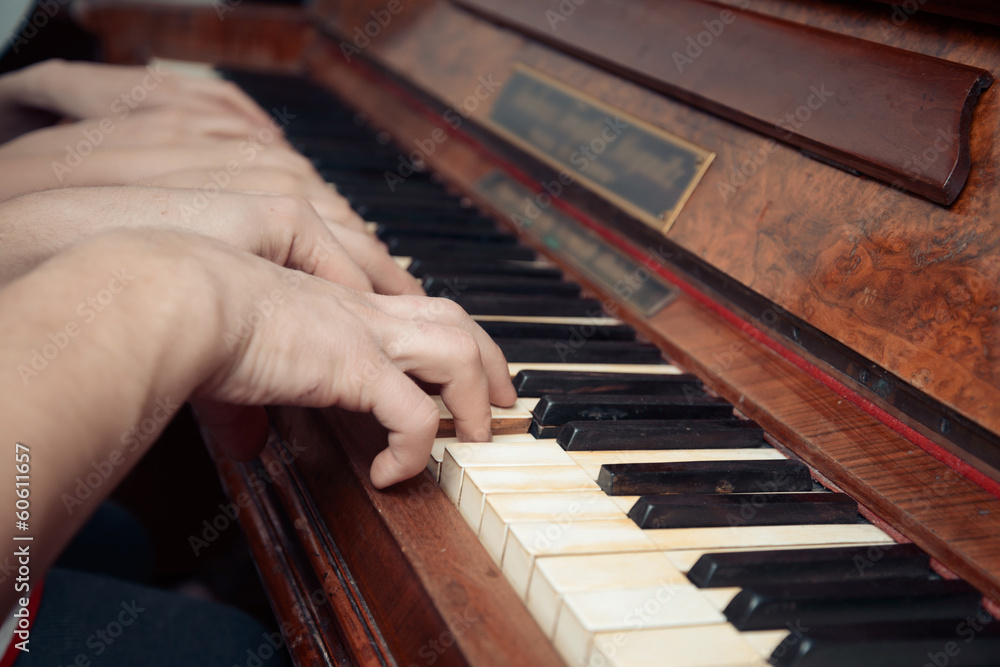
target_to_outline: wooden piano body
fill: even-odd
[[[490,115],[502,87],[521,66],[710,151],[716,156],[665,234],[581,183],[568,185],[553,206],[679,287],[679,295],[662,310],[644,317],[563,257],[552,257],[619,316],[816,470],[819,478],[855,497],[874,516],[995,601],[1000,600],[1000,103],[987,75],[959,106],[956,134],[968,160],[968,180],[930,191],[915,183],[936,170],[935,136],[908,148],[922,166],[895,164],[895,172],[816,159],[816,139],[785,138],[669,80],[662,57],[687,45],[658,40],[655,19],[690,3],[321,1],[306,11],[219,0],[211,8],[90,0],[81,13],[85,24],[103,37],[108,60],[135,63],[156,56],[307,74],[412,151],[457,191],[514,228],[511,212],[484,195],[479,185],[496,171],[541,193],[540,182],[551,180],[557,171],[521,144],[505,140]],[[258,465],[219,464],[227,490],[249,508],[240,518],[296,663],[355,662],[360,664],[551,664],[560,660],[430,475],[379,493],[371,487],[366,474],[385,435],[369,416],[282,408],[271,411],[278,435]],[[988,71],[1000,72],[1000,30],[992,10],[955,2],[951,11],[974,21],[866,2],[755,0],[747,12],[786,21],[770,27],[790,42],[816,29]],[[893,114],[857,117],[833,105],[855,101],[834,95],[825,116],[890,129],[920,120],[894,79],[864,82],[877,88]],[[716,14],[731,8],[736,27],[748,2],[704,6]],[[620,24],[602,31],[594,13],[618,11]],[[793,114],[808,92],[779,100]],[[635,43],[613,41],[627,26]],[[728,49],[721,35],[704,49]],[[854,70],[842,61],[840,74],[848,82]]]

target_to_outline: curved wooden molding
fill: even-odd
[[[561,0],[452,0],[459,5],[615,73],[804,150],[822,160],[876,178],[941,204],[951,204],[962,190],[970,169],[969,134],[972,111],[978,95],[992,83],[992,74],[980,69],[726,6],[696,0],[650,1],[623,4],[607,0],[591,0],[579,5]]]

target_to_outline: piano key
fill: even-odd
[[[440,484],[448,497],[457,504],[459,500],[465,469],[475,467],[546,466],[564,465],[577,466],[566,452],[555,443],[535,441],[535,443],[460,443],[446,446],[440,474]]]
[[[760,492],[783,492],[812,491],[813,485],[808,466],[798,461],[784,460],[765,460],[737,461],[733,460],[711,461],[624,463],[603,465],[597,480],[602,489],[610,495],[695,494],[750,494]]]
[[[497,294],[511,294],[544,295],[571,299],[580,296],[580,286],[573,283],[545,278],[537,278],[513,276],[488,276],[427,274],[423,278],[423,286],[428,296],[437,296],[446,290],[454,294],[485,292]]]
[[[515,378],[514,383],[519,396],[570,395],[588,394],[643,395],[696,395],[703,396],[702,383],[696,377],[688,374],[668,377],[652,377],[648,375],[622,373],[618,374],[547,371],[528,370],[521,373]]]
[[[519,501],[516,495],[502,494],[495,496],[497,508],[490,517],[491,500],[487,499],[480,531],[481,539],[489,521],[494,534],[490,539],[499,544],[495,557],[499,560],[502,555],[503,544],[509,524],[548,520],[554,517],[565,518],[569,515],[575,520],[624,517],[638,499],[638,496],[609,498],[606,494],[595,492],[606,501],[600,505],[598,514],[591,516],[589,504],[553,511],[564,494],[529,494],[536,498],[543,496],[545,500],[536,500],[539,509],[532,510],[525,508],[525,502]],[[713,457],[729,458],[732,454],[761,459],[779,459],[784,457],[778,450],[769,449],[741,450],[728,453],[724,450],[681,450],[625,452],[596,452],[574,453],[570,455],[573,462],[579,465],[595,481],[601,465],[607,462],[638,460],[651,457],[657,460],[702,460]],[[505,460],[513,456],[504,452],[496,460]],[[554,508],[550,514],[545,514],[540,508]],[[550,443],[553,441],[535,440],[534,443]],[[578,460],[577,455],[583,455],[584,461]],[[613,512],[613,517],[606,516],[606,512]],[[506,507],[516,508],[507,512]],[[491,446],[483,443],[484,448]],[[522,446],[524,442],[514,446]]]
[[[587,591],[565,595],[558,617],[554,637],[555,648],[570,666],[585,667],[596,633],[603,632],[645,629],[649,628],[701,626],[718,623],[723,619],[722,614],[705,600],[693,586],[678,584],[662,584],[655,587],[616,591]]]
[[[642,496],[629,512],[629,516],[639,526],[646,529],[675,528],[762,526],[851,523],[857,519],[857,502],[845,494],[818,492],[801,493],[773,493],[694,494],[649,496]]]
[[[566,341],[570,339],[608,341],[635,341],[636,331],[625,324],[599,325],[591,323],[582,324],[534,323],[510,321],[484,320],[477,320],[479,324],[488,335],[495,339],[549,339]],[[570,381],[560,382],[556,379],[560,374],[556,372],[540,372],[542,377],[531,380],[532,384],[539,387],[552,387],[554,391],[540,391],[532,396],[540,396],[546,393],[566,393],[566,388],[570,386]],[[626,387],[625,383],[614,385],[614,389],[602,393],[624,393],[617,391],[617,386]],[[585,374],[576,374],[583,383]],[[543,383],[543,378],[550,379]]]
[[[436,481],[439,481],[440,475],[440,467],[443,461],[446,446],[463,442],[456,437],[452,436],[446,437],[438,437],[434,440],[428,465],[428,469]],[[526,433],[514,433],[512,434],[494,434],[491,442],[496,443],[512,443],[510,442],[537,444],[550,443],[554,440],[540,440],[533,437]]]
[[[616,341],[586,340],[577,345],[571,340],[531,339],[504,339],[496,338],[495,341],[509,362],[530,362],[553,363],[572,361],[579,363],[643,363],[656,364],[662,360],[662,352],[653,345],[632,341]]]
[[[509,363],[508,367],[512,377],[525,370],[564,370],[569,371],[623,373],[642,373],[654,375],[679,375],[683,373],[681,369],[671,364],[666,363],[656,364],[589,364],[569,363],[563,364],[530,362],[522,363]]]
[[[555,437],[566,423],[573,421],[619,420],[682,419],[717,419],[734,418],[732,405],[721,399],[710,397],[585,395],[551,395],[540,398],[532,414],[533,418],[530,432],[537,437]]]
[[[647,667],[664,664],[664,660],[669,657],[670,663],[687,667],[767,667],[766,658],[737,631],[728,624],[714,624],[698,626],[643,629],[625,632],[617,631],[595,633],[588,663],[589,667]],[[788,632],[772,631],[766,634],[775,639],[771,642],[777,644]]]
[[[497,564],[501,565],[510,526],[517,523],[556,522],[581,521],[611,519],[619,520],[625,517],[623,510],[605,494],[597,490],[568,493],[500,493],[487,496],[479,531],[480,541]]]
[[[779,629],[795,623],[808,627],[886,622],[900,622],[960,618],[976,614],[983,596],[965,581],[901,579],[851,582],[761,585],[743,589],[725,610],[726,617],[738,630],[760,630]]]
[[[508,529],[508,535],[502,560],[502,571],[520,598],[525,599],[537,559],[560,555],[575,555],[648,551],[657,551],[657,545],[646,537],[645,533],[625,518],[616,519],[511,524]]]
[[[880,529],[870,524],[850,523],[846,524],[825,524],[770,526],[750,526],[661,529],[648,529],[641,532],[660,549],[664,551],[735,549],[820,546],[821,545],[838,546],[894,544],[895,540]]]
[[[544,632],[551,637],[554,633],[557,618],[564,596],[573,593],[600,590],[620,590],[682,584],[687,583],[686,579],[661,552],[633,552],[629,553],[601,554],[574,556],[558,556],[539,559],[530,583],[526,603],[530,612]]]
[[[491,406],[491,431],[495,434],[525,433],[531,420],[531,410],[536,399],[527,398],[523,399],[518,398],[513,406],[507,408]],[[440,417],[437,438],[455,436],[455,428],[454,417],[439,395],[432,398],[438,406]]]
[[[557,297],[525,295],[517,296],[486,293],[475,293],[473,294],[463,294],[451,297],[471,315],[508,315],[512,316],[525,315],[540,315],[564,317],[587,317],[602,314],[599,300],[593,299],[570,299]]]
[[[438,217],[438,221],[427,223],[412,222],[390,223],[385,221],[385,217],[369,213],[365,215],[368,219],[379,220],[374,229],[376,236],[382,240],[411,237],[433,239],[448,239],[487,244],[517,244],[517,236],[486,225],[479,226],[462,223],[447,223],[442,221],[452,219],[447,216],[439,216],[433,211],[422,211],[420,217]],[[369,211],[371,207],[364,207]],[[359,215],[363,212],[358,210]]]
[[[570,451],[637,449],[704,448],[752,448],[764,446],[763,431],[755,422],[748,420],[725,419],[721,420],[636,420],[609,422],[568,422],[555,437],[562,447]]]
[[[730,461],[775,461],[786,460],[785,455],[773,448],[755,448],[734,450],[718,449],[637,450],[603,451],[568,451],[571,458],[587,472],[596,481],[604,465],[661,462]]]
[[[391,255],[405,255],[419,257],[442,256],[455,256],[467,259],[500,260],[514,260],[529,261],[535,259],[535,251],[525,246],[505,244],[493,246],[493,245],[443,239],[438,240],[397,237],[385,241]]]
[[[558,268],[536,261],[506,260],[502,259],[494,260],[443,259],[436,258],[416,258],[409,266],[410,273],[418,278],[434,274],[468,274],[509,276],[514,277],[519,276],[560,280],[564,277]]]
[[[849,581],[882,578],[928,577],[932,574],[929,556],[913,544],[898,544],[878,548],[858,547],[717,553],[703,555],[688,572],[688,578],[699,588],[760,585],[798,581]],[[868,560],[874,554],[875,560]]]
[[[910,667],[918,665],[935,665],[939,667],[978,667],[997,664],[1000,653],[1000,626],[987,610],[981,609],[973,616],[945,621],[861,624],[833,627],[819,627],[802,630],[775,645],[770,660],[775,667],[839,667],[846,664],[855,667]]]
[[[471,468],[466,470],[459,500],[459,510],[475,533],[479,532],[486,499],[493,494],[537,492],[556,492],[599,491],[596,483],[577,466],[510,466],[506,467],[493,467]]]

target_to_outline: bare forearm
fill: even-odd
[[[212,317],[191,317],[190,295],[175,266],[162,266],[153,247],[143,249],[144,240],[118,233],[66,252],[0,292],[0,369],[5,398],[0,407],[0,434],[11,452],[0,459],[0,473],[5,479],[0,496],[4,506],[14,508],[14,443],[21,443],[30,450],[30,486],[28,530],[15,534],[32,536],[32,571],[42,574],[84,520],[138,460],[191,390],[198,366],[207,363],[204,340],[212,340]],[[9,586],[3,590],[0,609],[9,608],[15,594]],[[76,489],[83,478],[88,495]]]

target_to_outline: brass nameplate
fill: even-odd
[[[670,302],[679,291],[665,282],[650,269],[656,265],[655,253],[648,253],[647,265],[611,245],[597,234],[554,207],[542,207],[538,201],[538,195],[498,170],[493,170],[479,180],[475,189],[498,210],[507,212],[512,222],[525,233],[534,237],[578,271],[616,297],[616,301],[605,302],[605,309],[614,316],[619,302],[627,304],[645,317],[653,315]],[[518,212],[531,210],[530,217]]]
[[[573,182],[579,182],[659,231],[666,233],[713,159],[713,153],[595,99],[522,65],[517,65],[504,86],[491,112],[489,124],[494,131],[560,172],[561,187]]]

